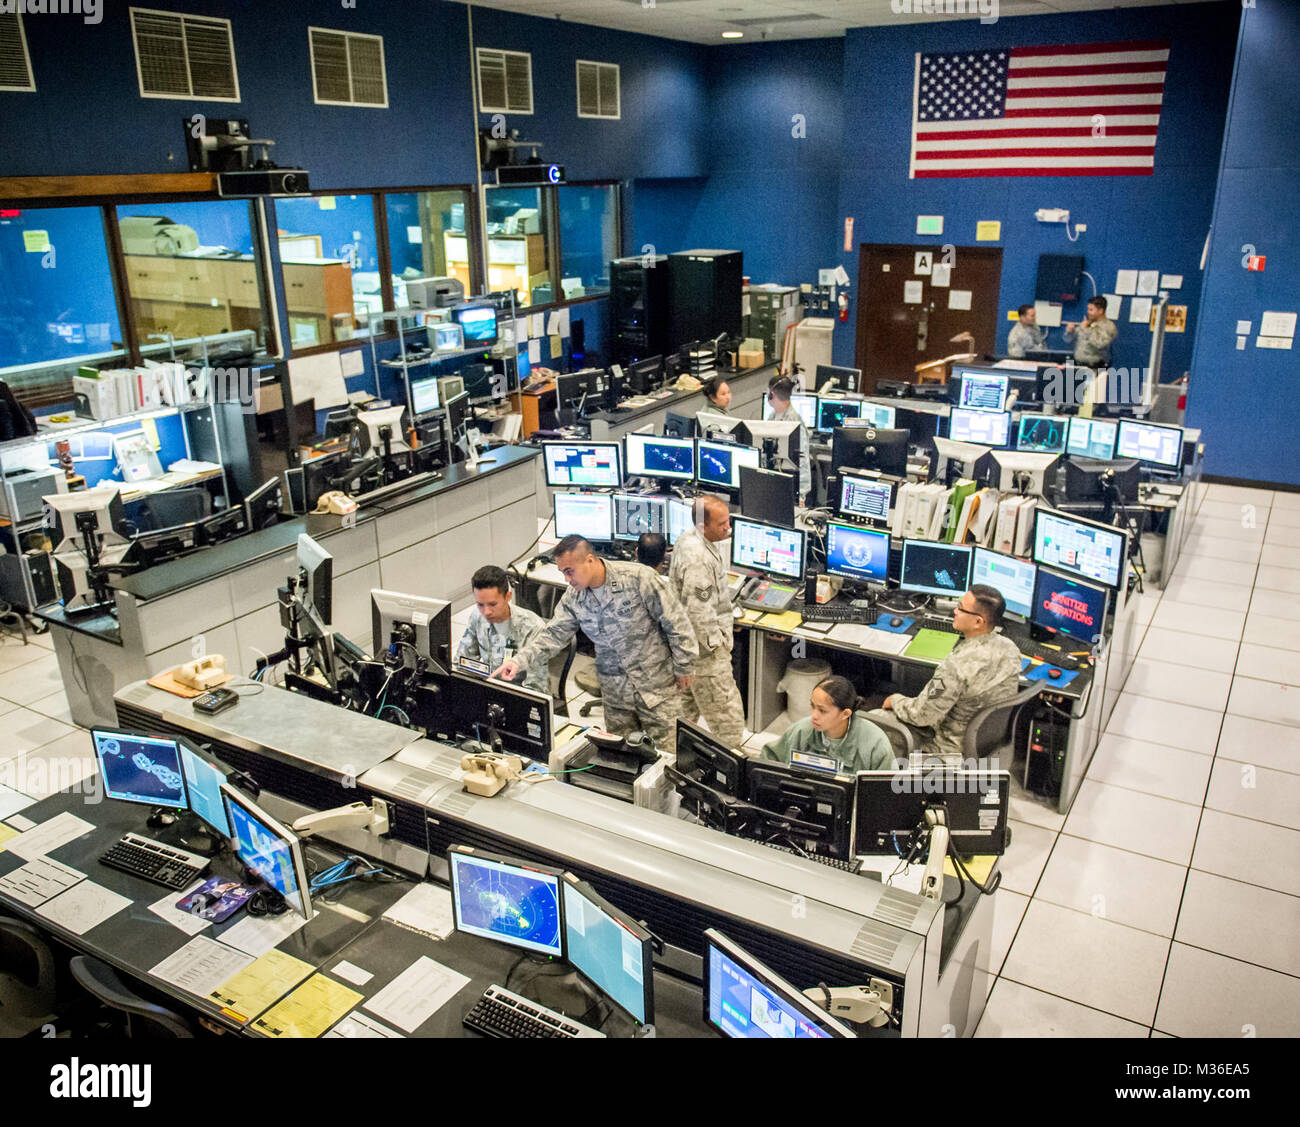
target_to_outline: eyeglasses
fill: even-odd
[[[957,611],[970,616],[984,618],[985,616],[978,612],[969,610],[958,604],[955,609]]]

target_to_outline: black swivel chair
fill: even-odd
[[[196,1026],[180,1013],[149,1001],[124,983],[113,968],[90,956],[76,956],[70,960],[70,968],[75,981],[103,1006],[124,1018],[125,1034],[128,1038],[150,1039],[195,1038]]]
[[[9,1038],[39,1036],[43,1027],[50,1024],[58,1025],[63,1010],[62,985],[54,952],[39,931],[26,922],[0,915],[0,1037]]]
[[[211,514],[211,497],[205,488],[179,488],[150,495],[140,502],[135,521],[139,532],[149,532],[191,523],[203,519]]]
[[[1028,688],[1022,690],[1013,698],[986,708],[971,718],[965,731],[962,756],[966,760],[975,760],[987,758],[1005,749],[1011,752],[1004,757],[999,754],[999,759],[1008,766],[1014,757],[1014,749],[1009,742],[1013,739],[1015,723],[1021,709],[1042,693],[1044,682],[1036,682]]]

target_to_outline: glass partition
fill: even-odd
[[[409,306],[405,284],[409,279],[432,277],[455,277],[460,281],[466,294],[475,293],[475,285],[469,252],[470,227],[467,214],[471,206],[470,193],[463,189],[386,194],[384,198],[394,292],[394,308],[403,309]]]
[[[565,300],[609,292],[609,263],[619,256],[617,185],[574,185],[557,188],[561,252],[560,285]]]

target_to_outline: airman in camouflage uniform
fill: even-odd
[[[675,593],[687,612],[701,652],[691,688],[683,697],[684,719],[693,722],[702,715],[712,735],[729,747],[739,748],[744,742],[743,706],[732,670],[732,650],[734,639],[732,606],[727,588],[727,569],[716,545],[730,537],[730,519],[727,505],[717,497],[699,499],[695,507],[695,526],[678,539],[674,548],[668,577]]]
[[[1087,320],[1081,323],[1067,323],[1065,329],[1065,340],[1075,339],[1074,359],[1077,365],[1093,368],[1103,367],[1109,363],[1110,347],[1118,332],[1116,325],[1106,315],[1106,304],[1104,298],[1094,297],[1088,301]]]

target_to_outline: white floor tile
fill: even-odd
[[[1256,587],[1253,593],[1249,609],[1251,614],[1257,614],[1277,619],[1295,622],[1300,621],[1300,599],[1295,594]]]
[[[1110,734],[1102,738],[1087,772],[1087,778],[1198,806],[1203,803],[1214,759],[1208,755]]]
[[[40,659],[52,656],[52,651],[45,647],[34,644],[23,646],[19,640],[5,639],[0,645],[0,675]]]
[[[20,707],[6,714],[2,721],[4,737],[0,744],[0,761],[11,760],[77,731],[75,727],[45,715]]]
[[[1300,945],[1295,942],[1300,932],[1300,898],[1221,877],[1194,869],[1189,873],[1175,935],[1178,941],[1288,974],[1300,976]]]
[[[1216,758],[1205,804],[1207,808],[1300,830],[1300,776],[1240,762]]]
[[[1289,593],[1295,595],[1300,595],[1300,570],[1261,564],[1257,571],[1254,584],[1256,591],[1264,589]],[[1300,513],[1295,514],[1300,518]]]
[[[1002,887],[997,892],[994,902],[993,934],[989,958],[989,968],[994,975],[999,973],[1014,937],[1030,901],[1029,897]]]
[[[57,660],[54,654],[42,651],[42,656],[35,661],[27,663],[0,674],[0,698],[25,705],[48,696],[63,688]]]
[[[1150,699],[1125,692],[1119,697],[1107,727],[1107,732],[1208,754],[1214,749],[1220,724],[1221,713],[1170,702]]]
[[[1281,490],[1276,490],[1273,494],[1272,504],[1274,509],[1295,511],[1300,509],[1300,492],[1293,492]]]
[[[72,727],[76,727],[70,713],[65,691],[61,689],[57,692],[34,702],[29,706],[30,710],[60,721]]]
[[[1207,557],[1201,558],[1184,554],[1179,556],[1175,569],[1173,578],[1190,578],[1220,582],[1226,586],[1243,586],[1248,588],[1253,584],[1255,569],[1254,563],[1246,563],[1233,567],[1225,567],[1224,561]]]
[[[1085,779],[1076,796],[1065,827],[1068,834],[1181,865],[1188,865],[1191,857],[1200,811],[1198,807],[1143,793]]]
[[[1058,840],[1035,893],[1035,901],[1042,900],[1120,924],[1165,936],[1172,936],[1186,872],[1184,867],[1063,834]]]
[[[1268,525],[1270,529],[1276,527],[1300,527],[1300,506],[1293,508],[1283,506],[1275,502],[1269,514]]]
[[[14,703],[0,698],[0,717],[20,707]]]
[[[1123,689],[1124,693],[1193,706],[1223,711],[1233,679],[1229,673],[1204,670],[1192,666],[1145,659],[1140,655],[1134,663]]]
[[[999,863],[1004,887],[1026,895],[1031,894],[1042,872],[1057,835],[1055,831],[1024,823],[1011,822],[1013,840]]]
[[[39,799],[69,788],[84,786],[88,796],[93,796],[97,779],[97,771],[88,735],[83,732],[75,732],[16,759],[0,763],[0,783]]]
[[[1211,638],[1152,626],[1146,633],[1141,643],[1138,657],[1200,667],[1209,670],[1231,674],[1236,663],[1238,644],[1235,640]]]
[[[1228,713],[1267,721],[1272,723],[1300,726],[1300,688],[1285,683],[1262,680],[1248,677],[1236,676],[1233,681],[1227,708]]]
[[[1235,816],[1209,809],[1203,811],[1191,867],[1220,876],[1300,897],[1300,831]]]
[[[1249,607],[1251,592],[1249,587],[1227,585],[1210,580],[1176,575],[1164,588],[1163,598],[1180,604],[1209,607],[1244,613]]]
[[[1192,557],[1207,558],[1243,563],[1258,563],[1261,550],[1260,540],[1231,537],[1212,537],[1199,534],[1190,534],[1184,545],[1183,552]]]
[[[1295,651],[1300,651],[1300,632],[1295,623],[1289,620],[1248,613],[1243,631],[1241,641],[1250,643]],[[4,678],[0,678],[1,685]]]
[[[1242,763],[1250,763],[1280,771],[1300,774],[1300,729],[1245,717],[1228,715],[1224,718],[1216,755],[1222,760],[1228,759]]]
[[[995,985],[975,1034],[976,1038],[1077,1038],[1145,1037],[1147,1030],[1142,1026],[1006,979],[999,979]]]
[[[1018,772],[1013,770],[1009,814],[1012,820],[1026,823],[1052,830],[1060,831],[1065,821],[1065,815],[1058,811],[1054,799],[1026,792],[1020,784]]]
[[[1240,522],[1245,516],[1249,508],[1253,508],[1256,520],[1261,520],[1269,515],[1269,506],[1237,501],[1214,499],[1206,499],[1196,512],[1196,516]]]
[[[1154,627],[1231,640],[1239,640],[1245,618],[1244,612],[1223,610],[1211,606],[1177,603],[1166,598],[1162,600],[1151,622]]]
[[[1300,980],[1176,942],[1172,943],[1155,1025],[1178,1037],[1238,1038],[1249,1032],[1259,1037],[1300,1037]],[[1214,1002],[1208,1001],[1206,983],[1214,983]]]
[[[1004,965],[1003,977],[1150,1027],[1155,1014],[1159,988],[1170,941],[1165,938],[1037,900],[1031,902]]]
[[[1270,522],[1264,538],[1264,543],[1270,545],[1278,545],[1293,548],[1300,548],[1300,527]]]
[[[1160,591],[1148,588],[1146,591],[1137,593],[1131,598],[1132,611],[1135,621],[1144,626],[1149,624],[1155,612],[1164,593]]]
[[[1264,507],[1271,505],[1274,491],[1249,487],[1230,485],[1219,483],[1209,483],[1206,495],[1206,502],[1230,502],[1236,504],[1251,504]]]
[[[1255,678],[1260,680],[1277,682],[1300,687],[1300,652],[1245,643],[1240,646],[1235,672],[1237,676]]]
[[[1270,566],[1293,570],[1300,569],[1300,554],[1295,549],[1280,545],[1265,543],[1261,550],[1258,562],[1260,566]]]
[[[1262,542],[1265,536],[1264,515],[1257,516],[1255,524],[1250,523],[1251,517],[1233,519],[1198,515],[1190,527],[1191,535],[1213,539],[1239,539],[1246,542]]]

